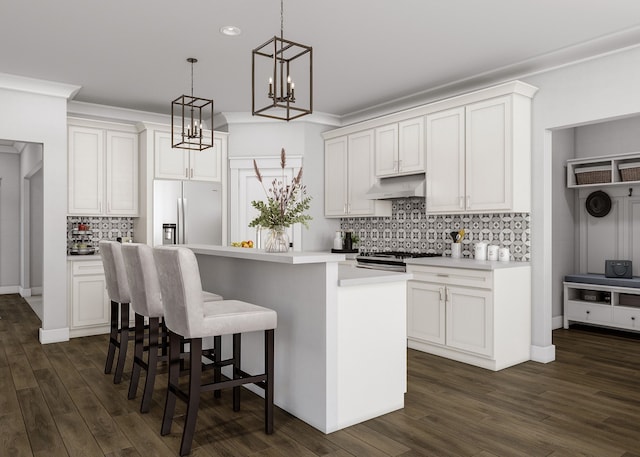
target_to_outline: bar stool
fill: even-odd
[[[160,336],[167,333],[163,320],[164,312],[161,299],[160,286],[153,255],[153,250],[149,245],[138,243],[124,243],[121,249],[128,278],[132,301],[132,307],[135,313],[134,359],[128,394],[128,398],[132,399],[136,397],[141,370],[146,370],[146,380],[140,409],[141,413],[147,413],[150,408],[158,362],[168,359],[163,355],[159,355],[160,349],[166,351],[167,343],[159,344]],[[222,296],[212,293],[203,291],[202,297],[205,302],[222,300]],[[145,329],[148,329],[148,343],[145,347]],[[147,352],[147,362],[144,361],[144,352]],[[145,318],[149,320],[145,326]]]
[[[277,314],[273,310],[237,300],[227,300],[204,303],[201,296],[201,279],[195,254],[187,248],[175,246],[164,246],[154,248],[154,256],[159,277],[166,325],[169,330],[169,379],[161,435],[170,434],[177,397],[186,402],[187,409],[180,450],[181,457],[190,453],[197,417],[201,392],[212,391],[233,387],[233,410],[240,411],[240,385],[253,383],[265,390],[265,433],[273,434],[274,350],[274,330],[277,325]],[[233,358],[214,362],[219,366],[232,366],[232,379],[204,383],[201,378],[202,367],[201,363],[202,337],[233,335]],[[265,338],[264,359],[265,372],[257,375],[251,375],[241,370],[241,332],[264,331]],[[179,385],[180,337],[188,339],[190,343],[189,378],[188,391],[181,390]]]
[[[119,352],[114,378],[114,384],[121,383],[128,343],[130,292],[123,259],[120,242],[103,240],[98,243],[102,258],[108,295],[111,302],[110,319],[110,332],[108,352],[104,372],[108,375],[112,370],[116,348]],[[118,323],[118,314],[120,314],[120,327]]]

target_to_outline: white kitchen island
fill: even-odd
[[[278,312],[278,325],[275,335],[275,404],[324,433],[329,433],[404,407],[404,395],[406,391],[406,282],[412,274],[366,270],[340,264],[345,255],[314,252],[266,253],[260,250],[216,246],[188,245],[197,255],[204,289],[223,295],[226,299],[239,299],[273,309]],[[243,335],[242,358],[245,371],[263,370],[263,337],[260,332]],[[224,340],[223,352],[230,349],[230,342]]]

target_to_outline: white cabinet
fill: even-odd
[[[407,334],[409,347],[485,368],[498,370],[530,359],[530,267],[526,264],[492,270],[484,270],[416,265],[409,264],[406,271],[413,273],[414,279],[407,283]]]
[[[124,130],[129,126],[122,126],[122,130],[117,130],[115,126],[109,125],[104,128],[81,125],[70,125],[68,131],[68,214],[85,215],[138,216],[138,173],[139,161],[137,132]]]
[[[70,336],[75,337],[108,333],[110,321],[110,303],[107,293],[102,260],[86,260],[68,261],[68,277],[70,329]]]
[[[375,129],[375,176],[380,177],[386,177],[402,175],[425,172],[424,125],[424,116],[380,127]]]
[[[162,179],[193,180],[222,182],[222,152],[226,141],[225,137],[219,136],[214,133],[214,146],[201,151],[171,148],[171,132],[156,131],[154,139],[155,159],[155,178]]]
[[[528,212],[530,207],[530,97],[512,94],[429,114],[426,118],[427,147],[427,212],[434,213],[484,212],[501,211]]]
[[[391,216],[391,203],[386,201],[368,200],[365,195],[374,183],[374,159],[373,155],[374,137],[373,129],[342,137],[334,138],[325,142],[325,217],[334,217]]]
[[[617,328],[630,331],[640,331],[640,287],[634,287],[612,286],[564,281],[564,328],[569,328],[569,324],[573,322]]]

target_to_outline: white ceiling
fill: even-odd
[[[574,60],[640,43],[640,0],[285,0],[284,37],[314,47],[314,111],[344,116],[353,115],[368,108],[415,95],[435,94],[440,90],[481,83],[484,79],[505,79]],[[195,67],[195,96],[215,99],[215,112],[251,111],[251,50],[280,32],[280,1],[269,0],[0,0],[0,72],[83,86],[74,100],[168,114],[171,100],[190,90],[190,67],[185,58],[193,56],[200,60]],[[224,37],[218,30],[228,24],[243,29],[239,37]]]

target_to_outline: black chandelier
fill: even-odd
[[[209,135],[204,135],[203,121],[203,115],[209,118],[212,126],[213,122],[213,100],[195,97],[193,95],[193,65],[197,62],[197,58],[188,58],[187,62],[191,63],[191,95],[183,95],[173,100],[171,108],[171,115],[172,147],[177,148],[193,150],[203,150],[213,147],[213,134]],[[179,115],[180,119],[179,124],[175,126],[174,122]]]
[[[312,113],[313,88],[312,67],[312,47],[304,45],[285,39],[283,32],[283,0],[281,0],[281,18],[280,37],[276,36],[252,51],[252,114],[265,117],[289,121]],[[256,72],[259,76],[259,85],[265,89],[256,90]],[[300,85],[299,81],[308,79],[308,84]],[[293,77],[294,71],[298,80],[298,85],[294,82]]]

